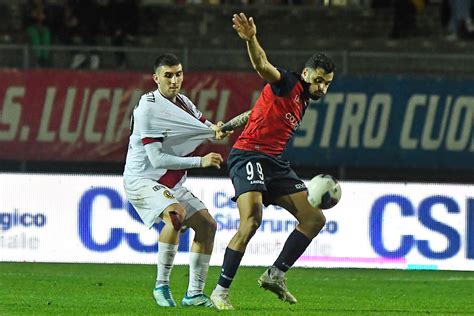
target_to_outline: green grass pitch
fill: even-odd
[[[474,315],[474,272],[343,269],[308,269],[294,268],[287,273],[289,290],[300,300],[294,306],[278,300],[274,295],[259,288],[256,281],[265,268],[261,267],[241,267],[231,289],[231,298],[236,311],[230,312],[219,312],[213,309],[197,308],[161,308],[156,305],[151,294],[156,270],[155,266],[147,265],[48,264],[39,263],[0,263],[0,315],[190,315],[214,314],[243,315]],[[175,266],[172,272],[171,285],[176,302],[180,301],[187,287],[188,275],[187,266]],[[211,267],[205,292],[209,295],[217,280],[219,267]]]

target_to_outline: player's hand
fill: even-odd
[[[239,13],[241,14],[234,14],[232,19],[233,23],[233,27],[236,31],[241,39],[248,41],[249,41],[256,35],[257,31],[256,26],[254,22],[252,17],[251,17],[247,19],[247,18],[244,13]]]
[[[220,121],[215,124],[213,124],[211,125],[211,129],[213,129],[215,133],[215,139],[217,140],[221,140],[233,133],[233,131],[224,132],[220,130],[220,127],[224,125],[224,122]]]
[[[201,168],[214,167],[220,170],[221,164],[223,161],[221,154],[212,152],[202,157],[201,158]]]

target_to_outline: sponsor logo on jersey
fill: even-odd
[[[285,118],[288,120],[295,130],[299,127],[300,123],[296,117],[291,113],[290,114],[289,112],[285,114]]]
[[[152,187],[153,191],[159,191],[161,189],[165,188],[165,186],[159,185],[154,185],[156,186]]]

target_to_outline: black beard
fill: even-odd
[[[321,96],[313,94],[311,94],[309,95],[310,99],[311,99],[315,101],[319,100],[321,97]]]

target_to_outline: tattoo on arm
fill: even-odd
[[[244,126],[247,122],[251,113],[251,110],[249,110],[233,118],[225,124],[224,125],[222,128],[223,131],[230,130],[228,131],[233,130],[239,127]]]

